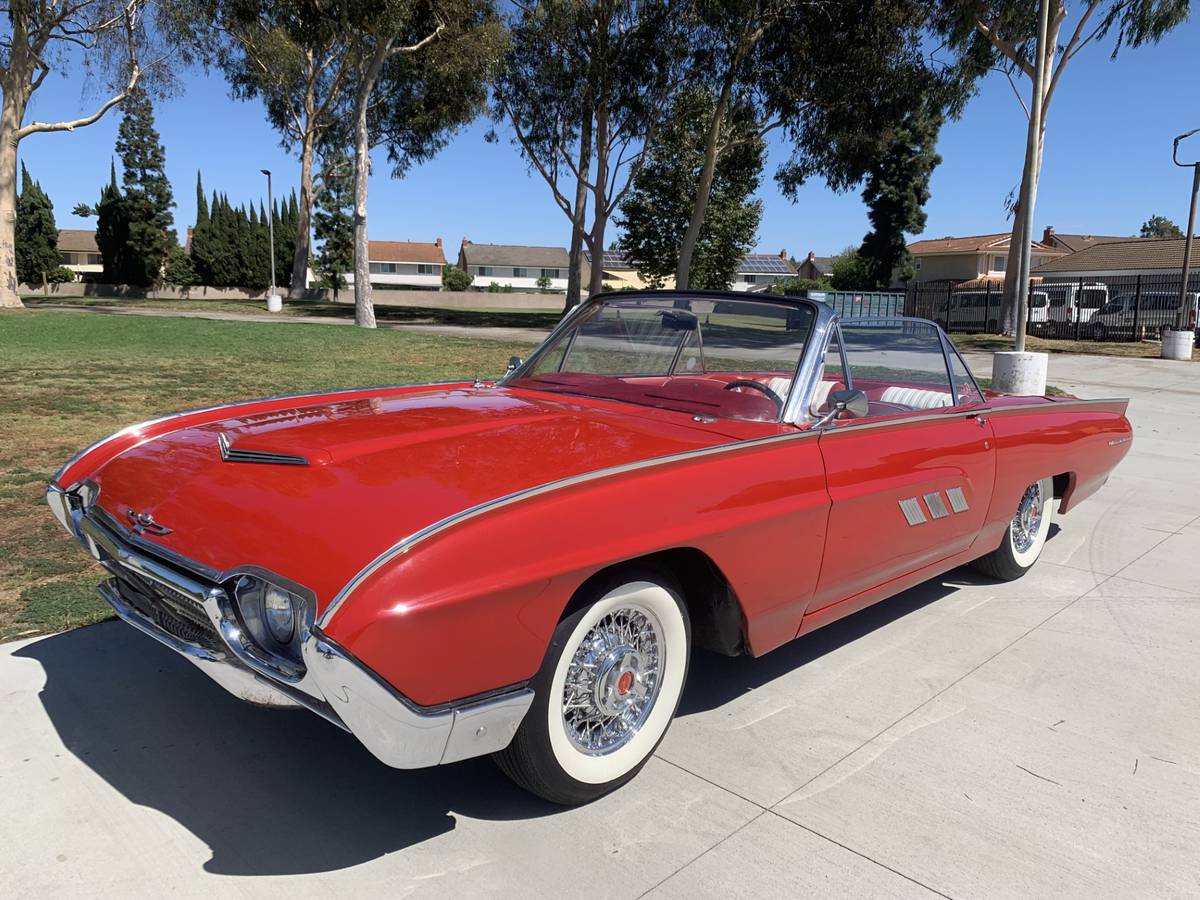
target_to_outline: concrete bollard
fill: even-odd
[[[1047,379],[1048,353],[1006,351],[995,353],[993,358],[992,389],[1002,393],[1023,396],[1045,395]]]
[[[267,310],[270,312],[280,312],[282,309],[282,299],[280,295],[274,294],[270,294],[267,298]]]
[[[1195,342],[1195,333],[1190,330],[1182,330],[1164,329],[1162,333],[1161,358],[1173,360],[1192,360],[1192,349]]]

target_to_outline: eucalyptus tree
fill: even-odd
[[[689,287],[693,257],[703,228],[719,159],[746,141],[757,141],[777,128],[793,151],[775,175],[785,194],[793,197],[800,184],[819,174],[837,191],[859,184],[903,120],[941,77],[929,67],[922,44],[928,15],[927,5],[913,0],[856,0],[834,4],[813,0],[696,0],[688,17],[688,83],[705,83],[717,99],[707,123],[703,165],[697,180],[690,221],[681,242],[676,278],[678,287]],[[724,124],[733,109],[750,110],[747,124],[729,136]]]
[[[8,26],[0,35],[0,220],[0,307],[19,307],[14,254],[14,230],[18,149],[21,141],[33,134],[70,131],[93,124],[119,103],[142,81],[170,78],[170,71],[165,64],[170,46],[181,52],[184,45],[169,38],[187,12],[168,0],[9,0],[4,7]],[[86,114],[73,119],[25,121],[31,100],[52,72],[78,62],[100,78],[106,90],[105,98]]]
[[[691,222],[697,182],[705,160],[706,124],[711,120],[715,101],[712,91],[702,83],[681,88],[673,98],[666,120],[648,149],[645,162],[632,181],[632,188],[620,208],[620,248],[650,286],[660,287],[677,272],[683,235]],[[733,108],[725,118],[722,143],[750,134],[751,139],[737,140],[716,162],[705,216],[695,248],[690,275],[691,288],[726,289],[734,279],[738,263],[755,245],[763,204],[752,197],[761,182],[766,150],[765,139],[755,136],[753,110],[745,106]]]
[[[504,66],[494,85],[492,118],[508,127],[527,164],[543,179],[555,203],[571,224],[570,265],[566,308],[578,302],[581,286],[581,247],[586,246],[593,260],[588,288],[591,294],[602,290],[602,258],[608,221],[625,196],[662,119],[674,88],[678,86],[683,48],[683,15],[686,4],[672,0],[547,0],[519,5],[509,24],[511,36]]]
[[[1020,0],[938,0],[934,26],[957,56],[956,65],[964,78],[971,81],[996,70],[1008,79],[1033,131],[1025,157],[1018,197],[1030,195],[1039,181],[1044,152],[1047,115],[1066,68],[1075,57],[1090,45],[1098,45],[1112,36],[1111,58],[1115,59],[1122,48],[1158,42],[1167,33],[1186,20],[1190,12],[1190,0],[1081,0],[1069,9],[1065,0],[1047,0],[1049,21],[1043,61],[1046,74],[1042,87],[1039,121],[1033,121],[1035,75],[1038,63],[1036,47],[1039,4]],[[1029,242],[1018,202],[1013,204],[1013,221],[1006,272],[1017,273],[1022,246]],[[1013,331],[1018,278],[1005,279],[1001,315],[1006,331]],[[1028,103],[1019,85],[1022,78],[1029,79]]]
[[[314,197],[314,167],[318,149],[341,115],[345,114],[358,62],[358,45],[341,26],[333,0],[223,0],[218,5],[218,20],[222,39],[215,54],[235,96],[243,99],[262,98],[271,124],[280,134],[284,148],[297,150],[300,162],[299,193],[289,294],[293,299],[303,295],[311,251],[312,216]]]
[[[385,147],[392,177],[402,177],[411,165],[433,157],[455,131],[478,116],[486,104],[486,86],[503,48],[503,30],[491,0],[390,0],[363,2],[339,5],[339,27],[345,30],[354,50],[348,137],[344,143],[353,145],[354,175],[354,290],[357,325],[375,328],[368,260],[368,183],[372,147]]]

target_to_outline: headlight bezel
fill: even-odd
[[[264,570],[255,569],[251,571],[242,570],[231,587],[230,593],[235,601],[232,605],[242,629],[259,650],[271,657],[288,661],[290,666],[303,666],[302,645],[313,627],[315,615],[315,599],[310,592],[298,585]],[[281,639],[282,632],[271,627],[266,599],[270,591],[290,598],[291,628],[286,641]]]

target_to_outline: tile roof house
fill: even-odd
[[[1033,269],[1032,274],[1036,276],[1077,277],[1112,276],[1146,274],[1178,274],[1182,267],[1186,239],[1127,238],[1123,240],[1097,243],[1069,255],[1055,258]],[[1200,260],[1193,250],[1193,272],[1200,267]]]
[[[921,240],[907,246],[912,256],[917,281],[954,281],[1003,282],[1005,275],[1010,239],[1010,234],[1006,233]],[[1031,246],[1031,270],[1070,251],[1050,246],[1040,241],[1032,241]]]
[[[731,289],[735,291],[762,291],[773,283],[795,277],[797,273],[796,266],[790,261],[786,249],[777,254],[762,254],[756,253],[748,254],[739,262]]]
[[[103,269],[102,258],[95,239],[95,231],[76,229],[61,229],[58,234],[57,249],[63,266],[80,275],[84,273],[100,273]]]
[[[368,261],[371,285],[376,288],[441,290],[443,269],[446,263],[443,251],[442,239],[438,238],[433,243],[369,240],[368,245]],[[353,273],[347,273],[346,278],[348,284],[352,286],[354,280]]]
[[[473,288],[485,290],[494,282],[501,286],[510,286],[515,290],[540,291],[537,281],[543,278],[550,280],[547,290],[565,293],[567,286],[569,259],[566,248],[514,245],[486,244],[474,243],[464,238],[460,249],[458,267],[473,277]]]
[[[1072,253],[1102,243],[1125,242],[1135,239],[1127,236],[1117,236],[1059,233],[1051,226],[1047,226],[1044,230],[1041,244]]]

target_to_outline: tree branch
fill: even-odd
[[[1021,58],[1011,43],[999,36],[997,32],[980,20],[975,20],[975,29],[982,35],[1002,54],[1020,68],[1023,73],[1032,80],[1035,76],[1034,67]]]

